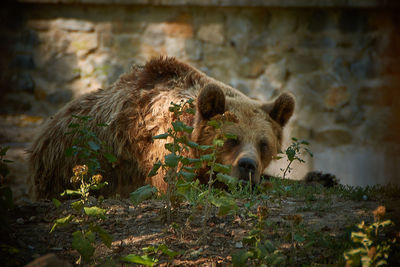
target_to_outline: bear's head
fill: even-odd
[[[228,165],[232,165],[232,171],[231,175],[242,180],[249,180],[250,175],[253,182],[258,183],[263,170],[268,166],[281,148],[283,128],[293,114],[295,103],[294,97],[288,93],[283,93],[272,102],[263,102],[251,99],[235,90],[215,84],[208,84],[201,90],[197,100],[197,110],[194,130],[192,134],[192,139],[200,144],[211,144],[216,135],[216,131],[213,126],[208,125],[208,121],[219,114],[223,114],[228,111],[235,116],[235,122],[231,123],[224,123],[221,129],[223,133],[236,135],[236,139],[229,139],[225,142],[223,147],[218,151],[217,162]]]

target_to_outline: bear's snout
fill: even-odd
[[[244,157],[245,158],[241,158],[238,162],[239,172],[239,179],[248,181],[249,179],[250,174],[253,180],[254,178],[254,176],[257,169],[257,165],[256,161],[250,158]]]

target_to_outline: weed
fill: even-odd
[[[127,262],[139,264],[142,264],[146,266],[154,266],[158,261],[158,259],[156,259],[162,255],[164,255],[168,256],[169,261],[171,261],[178,255],[182,254],[182,252],[177,252],[170,249],[164,244],[160,244],[162,245],[154,246],[149,246],[141,249],[144,253],[144,255],[130,254],[122,258],[121,260]]]
[[[292,138],[292,144],[284,151],[283,156],[277,156],[276,159],[280,159],[284,157],[285,155],[287,158],[288,164],[285,168],[280,169],[283,173],[283,177],[281,178],[285,179],[286,178],[286,174],[291,172],[292,171],[291,164],[295,161],[297,161],[301,163],[305,163],[305,162],[301,157],[300,159],[301,154],[305,152],[306,153],[312,157],[314,157],[313,156],[312,152],[306,147],[310,144],[307,141],[303,140],[299,140],[296,138]]]
[[[79,265],[83,259],[86,262],[90,262],[95,251],[94,243],[96,242],[96,233],[105,245],[110,248],[111,247],[112,237],[100,226],[99,222],[106,219],[106,210],[99,207],[94,204],[97,201],[91,201],[89,198],[91,190],[98,190],[107,185],[107,182],[102,182],[103,178],[101,174],[97,173],[101,170],[100,159],[103,156],[111,162],[115,162],[116,158],[109,153],[102,153],[101,147],[104,143],[88,128],[88,122],[93,118],[87,117],[73,116],[80,121],[69,125],[76,137],[73,141],[73,145],[66,153],[67,156],[77,156],[83,162],[87,162],[87,164],[77,165],[73,168],[73,175],[70,183],[79,185],[78,189],[66,189],[60,196],[79,196],[79,200],[72,202],[70,214],[67,216],[56,220],[50,232],[51,234],[57,227],[67,225],[73,222],[78,224],[80,229],[73,233],[72,248],[76,249],[81,255],[77,262]],[[60,201],[53,199],[53,201],[57,207],[61,205]],[[99,127],[105,127],[106,125],[99,125]]]
[[[349,250],[344,253],[344,256],[346,260],[346,266],[380,266],[388,264],[388,259],[391,252],[391,246],[396,243],[396,238],[388,237],[384,232],[393,225],[393,222],[389,220],[383,220],[386,211],[384,206],[379,206],[374,212],[375,222],[368,226],[364,221],[357,225],[358,232],[351,232],[351,238],[357,247]]]
[[[248,266],[250,261],[253,265],[258,266],[264,265],[271,266],[278,266],[282,265],[285,261],[285,257],[275,246],[271,241],[266,239],[264,235],[264,231],[266,226],[266,219],[268,215],[268,208],[265,202],[264,204],[259,205],[257,209],[257,221],[253,228],[249,233],[249,235],[243,238],[242,243],[251,247],[247,250],[243,250],[236,253],[232,255],[232,260],[233,266]]]

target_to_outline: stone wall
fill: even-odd
[[[267,100],[276,96],[283,91],[289,91],[296,95],[297,101],[296,113],[289,126],[292,136],[309,140],[315,157],[294,172],[293,177],[300,178],[310,169],[333,173],[344,183],[361,185],[391,182],[399,183],[400,161],[400,78],[400,38],[398,9],[371,9],[330,7],[324,8],[227,6],[219,7],[172,5],[174,6],[86,4],[37,4],[41,1],[26,1],[34,4],[23,3],[1,10],[4,20],[1,26],[5,40],[2,46],[0,83],[1,87],[0,114],[26,114],[45,117],[49,116],[65,103],[81,94],[100,88],[104,88],[113,82],[134,63],[142,64],[152,57],[160,55],[174,56],[192,64],[208,74],[237,88],[249,96]],[[268,172],[277,173],[284,162],[280,159]]]

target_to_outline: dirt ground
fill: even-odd
[[[232,259],[231,255],[244,247],[241,241],[244,236],[248,234],[255,220],[245,215],[243,207],[246,202],[239,203],[240,208],[239,214],[222,217],[213,215],[208,222],[208,232],[206,244],[200,244],[198,240],[202,234],[201,219],[201,211],[193,210],[189,205],[184,204],[174,211],[173,224],[165,222],[163,214],[163,202],[159,200],[150,200],[135,206],[129,199],[106,199],[101,206],[107,210],[107,220],[100,225],[113,236],[112,248],[108,248],[99,241],[96,246],[96,252],[95,256],[97,263],[103,265],[107,259],[113,258],[117,263],[120,257],[133,253],[142,255],[141,249],[148,246],[166,244],[168,248],[181,253],[172,260],[163,255],[159,256],[159,266],[227,266],[231,264]],[[69,200],[57,209],[52,202],[28,203],[18,206],[9,213],[9,229],[3,232],[1,237],[3,245],[0,258],[3,266],[21,266],[42,255],[52,252],[71,263],[75,262],[79,258],[79,254],[71,248],[71,234],[77,229],[77,225],[71,225],[64,228],[59,228],[49,235],[50,229],[56,219],[67,215]],[[278,203],[268,204],[269,211],[268,220],[275,223],[277,227],[267,230],[267,234],[271,239],[280,244],[280,248],[289,255],[291,243],[285,240],[285,232],[288,228],[286,219],[287,215],[296,214],[301,216],[303,227],[312,229],[316,233],[327,234],[334,238],[339,238],[349,226],[364,220],[372,222],[372,210],[377,207],[378,203],[370,201],[358,202],[337,200],[326,211],[319,211],[296,212],[298,208],[307,205],[304,201],[292,198],[287,198]],[[332,251],[317,247],[312,249],[309,254],[299,253],[296,265],[300,265],[307,262],[334,262],[337,255]],[[255,214],[257,207],[252,207]]]
[[[164,202],[158,199],[149,200],[135,206],[129,199],[106,199],[101,205],[107,212],[107,219],[100,224],[113,238],[112,247],[108,248],[97,239],[94,265],[109,266],[113,263],[122,266],[127,264],[120,261],[121,257],[132,253],[143,255],[142,248],[164,244],[170,249],[180,253],[171,260],[165,255],[154,255],[159,261],[159,266],[232,266],[232,254],[249,248],[241,241],[254,227],[256,220],[251,214],[256,214],[259,204],[249,207],[250,199],[237,199],[239,210],[236,214],[222,217],[216,215],[215,209],[207,223],[206,239],[199,243],[199,238],[204,235],[201,223],[202,219],[202,208],[195,208],[184,202],[173,211],[172,222],[165,222]],[[68,214],[71,201],[65,201],[58,209],[51,201],[34,203],[30,201],[26,179],[28,173],[26,151],[38,127],[42,121],[41,117],[22,115],[0,117],[0,145],[10,147],[6,158],[15,161],[9,165],[11,172],[6,181],[11,187],[14,195],[16,206],[5,215],[7,221],[0,229],[0,266],[22,266],[47,253],[54,253],[60,258],[74,265],[80,254],[71,248],[72,233],[78,229],[76,224],[58,228],[51,235],[49,232],[55,220]],[[381,204],[385,204],[383,200],[372,200],[353,201],[337,196],[331,196],[329,201],[317,198],[311,202],[303,197],[283,196],[276,200],[268,197],[264,204],[268,209],[268,220],[271,224],[265,231],[266,238],[272,241],[285,256],[292,259],[291,266],[299,266],[303,264],[316,263],[322,266],[338,262],[345,248],[340,244],[344,240],[349,240],[349,229],[362,221],[373,222],[372,211]],[[295,243],[296,250],[293,254],[293,241],[289,237],[291,226],[287,218],[291,215],[300,215],[301,223],[298,229],[308,240]],[[400,196],[392,202],[388,211],[395,217],[400,214]]]

